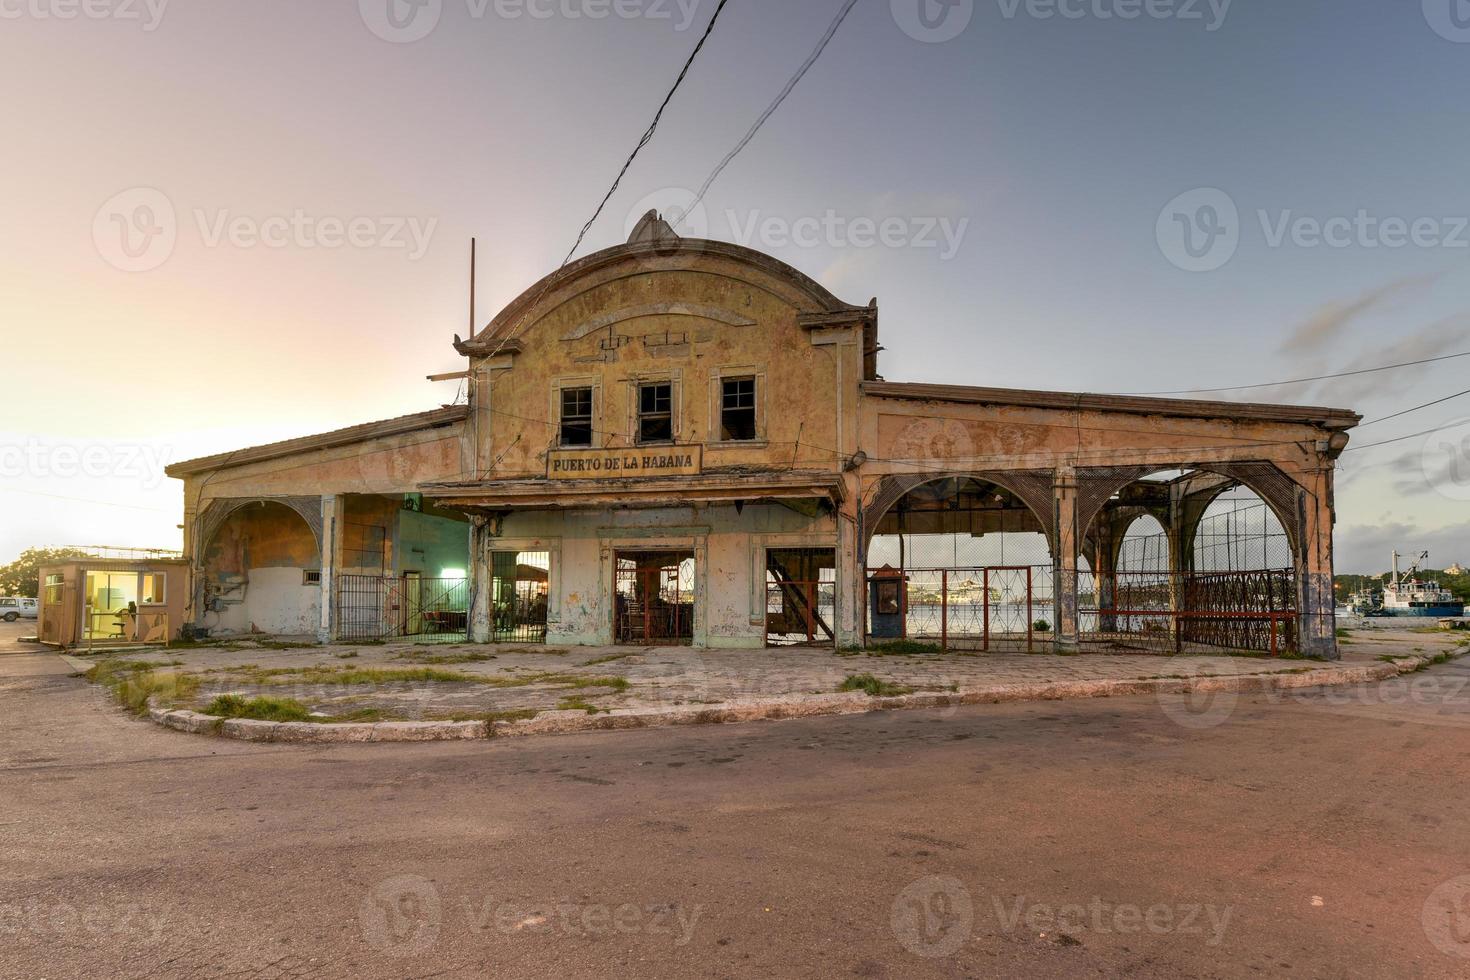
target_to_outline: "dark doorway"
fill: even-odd
[[[834,549],[769,549],[767,553],[766,588],[766,640],[768,646],[812,644],[829,644],[835,641],[836,554]]]
[[[655,551],[651,552],[618,552],[616,556],[614,635],[616,643],[638,645],[680,645],[693,643],[695,557],[692,552]]]

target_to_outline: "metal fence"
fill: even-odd
[[[412,576],[339,575],[337,591],[338,636],[345,640],[364,640],[427,636],[449,640],[465,640],[468,634],[468,582],[464,579],[431,579]]]
[[[901,594],[901,635],[908,639],[939,644],[944,649],[977,650],[1010,649],[1034,649],[1037,645],[1051,642],[1054,636],[1054,568],[1049,565],[1037,565],[903,570],[905,586]],[[869,569],[870,580],[882,570]]]
[[[1081,642],[1113,650],[1170,654],[1190,652],[1239,651],[1265,653],[1275,656],[1298,651],[1297,576],[1292,568],[1234,572],[1191,572],[1174,574],[1157,572],[1078,573],[1079,630]]]

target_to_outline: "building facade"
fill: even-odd
[[[885,382],[879,374],[878,305],[845,303],[802,273],[747,247],[678,237],[655,215],[646,216],[627,243],[575,261],[535,284],[457,349],[464,358],[469,404],[177,464],[168,473],[185,481],[185,547],[191,566],[190,621],[209,631],[314,634],[323,640],[420,635],[562,644],[677,643],[737,649],[794,643],[861,644],[876,636],[906,636],[952,645],[1234,646],[1335,656],[1332,579],[1333,467],[1358,416],[1344,410]],[[1255,495],[1258,517],[1227,516],[1232,536],[1219,550],[1213,526],[1220,500],[1237,491]],[[1158,522],[1160,544],[1148,568],[1131,568],[1130,535],[1144,517]]]

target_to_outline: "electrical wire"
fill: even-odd
[[[690,212],[701,202],[712,185],[729,165],[749,144],[764,125],[783,104],[795,88],[820,58],[856,4],[857,0],[847,0],[817,45],[796,73],[789,79],[775,99],[765,110],[742,138],[714,169],[703,183],[689,207]]]
[[[1406,362],[1306,378],[1274,382],[1209,388],[1146,392],[1134,392],[1125,394],[1141,397],[1217,393],[1222,392],[1276,387],[1349,377],[1438,362],[1466,356],[1470,356],[1470,351],[1462,352]]]
[[[1458,393],[1388,415],[1365,422],[1359,424],[1358,428],[1394,419],[1465,396],[1470,394],[1470,389]]]

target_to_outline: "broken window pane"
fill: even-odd
[[[561,390],[561,420],[560,445],[564,447],[589,447],[593,445],[592,409],[593,395],[590,386],[579,388],[565,388]]]
[[[673,440],[672,410],[672,384],[668,383],[641,385],[639,391],[639,419],[638,438],[640,443],[668,442]]]
[[[756,419],[755,378],[731,378],[722,381],[721,439],[728,441],[754,440],[757,436]]]

